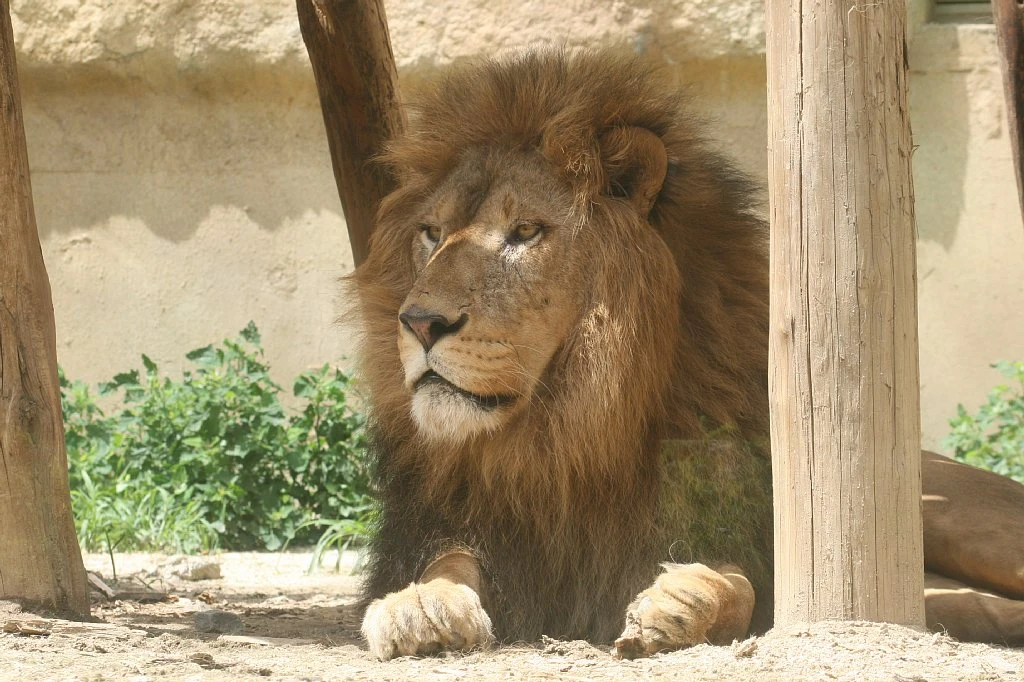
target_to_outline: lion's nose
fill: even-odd
[[[402,325],[416,336],[425,350],[429,351],[436,342],[446,335],[453,334],[463,327],[468,319],[468,315],[464,313],[454,321],[442,314],[413,305],[399,315]]]

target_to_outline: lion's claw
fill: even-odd
[[[476,592],[468,586],[444,580],[434,580],[427,583],[413,583],[407,588],[375,601],[368,608],[363,621],[361,630],[371,652],[382,660],[411,655],[433,655],[445,650],[465,651],[480,646],[486,646],[493,641],[490,618],[485,611]]]
[[[653,585],[639,594],[627,609],[624,631],[614,643],[618,657],[631,659],[663,651],[683,648],[706,642],[722,644],[744,635],[749,625],[754,603],[754,595],[749,583],[739,572],[715,571],[701,564],[678,565],[670,564]]]

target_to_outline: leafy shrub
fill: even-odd
[[[949,421],[953,431],[947,439],[947,445],[953,449],[957,460],[1008,476],[1024,484],[1024,362],[1003,362],[992,365],[1009,381],[997,385],[990,393],[987,400],[974,415],[969,413],[959,404],[957,416]]]
[[[323,529],[319,539],[313,549],[308,572],[313,573],[321,566],[328,553],[332,550],[336,550],[334,571],[340,570],[343,553],[354,544],[360,543],[368,537],[377,519],[377,509],[373,504],[368,504],[360,510],[355,518],[343,519],[316,519],[305,522],[303,526],[319,527]],[[361,566],[357,562],[356,569]]]
[[[202,504],[194,496],[182,497],[169,490],[153,486],[150,481],[132,481],[125,474],[113,481],[105,481],[99,486],[84,469],[80,471],[81,485],[70,492],[80,541],[87,550],[161,550],[182,553],[194,553],[216,547],[218,536],[215,528],[204,518]]]
[[[271,380],[255,325],[251,323],[235,339],[193,350],[185,356],[194,364],[177,382],[161,375],[156,364],[143,354],[143,370],[121,373],[99,387],[99,395],[116,396],[122,405],[116,413],[106,415],[83,383],[61,380],[74,510],[83,546],[96,550],[110,543],[121,549],[192,551],[219,547],[236,550],[278,549],[286,542],[313,544],[319,537],[315,519],[359,519],[368,506],[369,479],[365,456],[363,417],[348,405],[349,379],[342,371],[327,366],[298,375],[292,390],[301,403],[298,410],[287,414],[280,401],[281,388]]]

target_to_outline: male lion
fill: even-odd
[[[603,53],[545,52],[453,71],[422,99],[418,121],[383,154],[399,183],[381,206],[368,260],[353,275],[355,307],[365,335],[359,353],[362,376],[370,396],[381,522],[371,545],[363,633],[372,652],[383,659],[549,635],[617,643],[620,655],[633,656],[705,642],[722,643],[771,626],[771,472],[767,455],[767,232],[750,182],[708,146],[679,94],[663,87],[640,61]],[[1000,495],[982,495],[1011,515],[987,537],[965,545],[977,506],[956,487],[986,484],[947,460],[927,459],[926,473],[945,487],[929,517],[929,565],[1010,596],[1024,597],[1024,492],[996,476]],[[1024,603],[974,592],[956,583],[932,621],[967,637],[1023,640]]]

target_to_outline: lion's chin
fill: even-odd
[[[479,434],[497,431],[506,422],[508,407],[486,407],[463,395],[439,385],[428,385],[418,388],[414,393],[411,404],[412,414],[418,428],[428,438],[435,441],[459,444]]]

